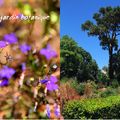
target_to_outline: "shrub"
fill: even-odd
[[[89,80],[88,82],[90,83],[94,90],[98,89],[98,85],[93,81]]]
[[[86,83],[79,83],[75,80],[71,82],[71,87],[73,87],[77,92],[78,93],[81,95],[83,95],[85,90],[85,87]]]
[[[101,83],[107,86],[110,80],[108,76],[109,75],[104,74],[100,71],[99,70],[97,82],[100,83]]]
[[[111,85],[113,88],[117,88],[119,86],[119,82],[115,79],[113,80],[112,81]]]
[[[70,101],[66,104],[64,108],[63,115],[65,119],[84,119],[82,118],[87,119],[112,119],[112,118],[116,119],[120,118],[120,96],[109,96],[111,97],[104,98],[88,99],[80,100]]]
[[[86,93],[87,91],[89,95],[90,92],[95,92],[98,86],[97,85],[94,81],[90,81],[90,79],[86,84],[85,82],[81,83],[78,83],[77,80],[72,80],[71,83],[71,87],[75,88],[76,91],[81,95],[87,94]]]
[[[117,93],[120,94],[120,87],[117,88]]]
[[[76,91],[81,95],[83,95],[85,90],[85,85],[86,87],[85,83],[81,83],[77,86]]]
[[[108,87],[104,92],[103,90],[100,94],[100,97],[106,97],[115,95],[119,94],[117,92],[117,89],[114,89],[110,87]]]
[[[71,79],[69,78],[65,77],[60,80],[61,83],[65,83]]]
[[[81,95],[85,94],[84,93],[86,83],[77,83],[79,82],[75,79],[71,79],[71,81],[69,81],[71,87],[75,89],[77,93],[79,93]]]
[[[71,82],[67,82],[65,83],[61,83],[60,88],[61,97],[60,98],[61,100],[61,104],[67,103],[65,102],[72,100],[80,99],[80,96],[79,95],[74,88],[71,87]],[[63,106],[64,105],[62,105],[62,106]]]

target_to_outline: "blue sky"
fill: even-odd
[[[85,22],[87,20],[93,20],[92,18],[93,14],[97,12],[98,11],[100,7],[111,6],[120,6],[120,0],[61,0],[60,7],[60,34],[61,38],[63,35],[68,35],[74,39],[78,44],[92,55],[93,59],[95,59],[99,67],[101,68],[106,65],[108,65],[108,51],[102,50],[101,46],[99,44],[99,40],[95,37],[88,37],[87,32],[82,31],[81,28],[81,24]]]

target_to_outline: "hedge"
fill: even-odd
[[[111,97],[103,98],[87,99],[83,100],[79,100],[69,101],[65,106],[63,110],[63,115],[65,119],[114,119],[112,118],[116,119],[120,119],[120,96],[109,96]]]

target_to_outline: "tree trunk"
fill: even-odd
[[[112,65],[113,53],[113,48],[111,46],[109,49],[109,76],[110,80],[112,80],[114,76],[113,75],[113,69]]]

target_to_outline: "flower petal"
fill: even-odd
[[[4,41],[0,41],[0,48],[3,48],[7,46],[6,42]]]

